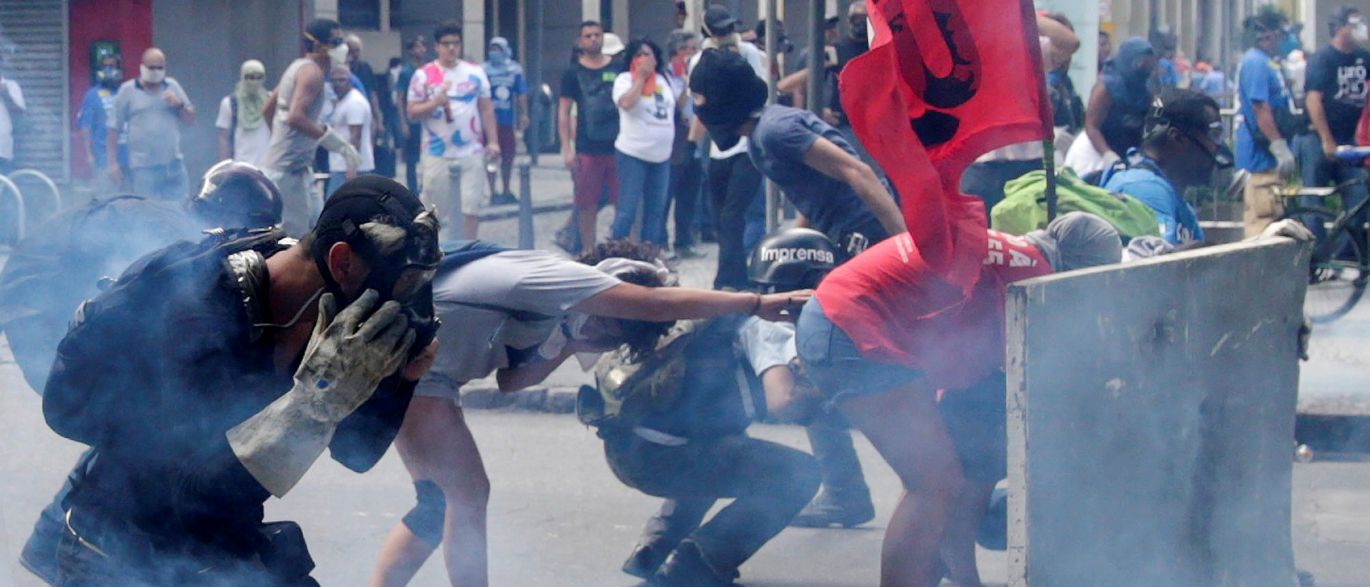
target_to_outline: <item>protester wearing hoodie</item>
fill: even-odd
[[[503,191],[496,191],[496,174],[487,171],[492,204],[511,204],[517,201],[510,189],[512,167],[517,151],[516,132],[523,132],[529,124],[527,82],[521,65],[512,59],[512,50],[508,41],[503,37],[494,37],[489,43],[486,62],[482,65],[491,86],[498,141],[500,148],[499,174],[502,179]]]
[[[101,57],[100,68],[95,74],[95,83],[84,95],[75,125],[78,134],[84,135],[88,150],[86,156],[93,175],[97,193],[110,193],[117,190],[122,192],[122,186],[110,184],[104,172],[108,166],[107,139],[107,122],[113,115],[116,93],[123,80],[118,53],[110,53]],[[117,164],[123,171],[122,175],[127,175],[128,159],[127,132],[119,132],[116,155]]]
[[[270,142],[270,127],[266,124],[262,111],[271,93],[264,88],[265,68],[259,60],[247,60],[240,66],[240,77],[233,92],[221,100],[216,121],[219,138],[219,160],[231,159],[257,165]]]
[[[1143,38],[1135,37],[1122,43],[1114,57],[1109,60],[1091,94],[1085,116],[1085,130],[1094,149],[1106,159],[1117,160],[1120,155],[1140,146],[1145,115],[1150,105],[1153,94],[1149,84],[1156,62],[1155,52],[1150,43]]]

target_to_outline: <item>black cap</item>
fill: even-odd
[[[329,197],[310,236],[316,241],[315,253],[325,251],[337,242],[348,242],[363,249],[374,247],[360,230],[367,223],[376,222],[404,229],[406,236],[405,255],[408,261],[423,263],[435,263],[442,255],[437,241],[438,225],[431,213],[427,213],[422,203],[402,184],[378,175],[363,175],[345,183]],[[392,256],[376,251],[378,257]]]
[[[707,33],[711,36],[720,36],[729,34],[733,32],[738,21],[726,7],[716,4],[708,7],[704,16],[704,26]]]

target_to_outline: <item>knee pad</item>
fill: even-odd
[[[417,496],[417,504],[402,518],[403,522],[417,537],[436,548],[442,542],[445,518],[446,502],[444,492],[435,482],[428,480],[414,482]]]

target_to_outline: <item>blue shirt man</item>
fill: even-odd
[[[77,118],[77,126],[88,132],[91,152],[97,174],[101,172],[108,166],[107,143],[107,120],[112,115],[117,87],[117,82],[113,89],[102,85],[93,86],[84,95]],[[128,168],[128,153],[125,132],[120,132],[117,157],[119,166]]]
[[[1244,122],[1236,128],[1236,166],[1252,172],[1267,172],[1277,167],[1277,161],[1265,140],[1257,142],[1255,133],[1260,133],[1253,103],[1260,102],[1269,105],[1272,109],[1285,108],[1289,99],[1283,77],[1273,57],[1259,47],[1252,47],[1244,55],[1238,68],[1240,111]]]
[[[527,82],[521,65],[512,59],[508,41],[502,37],[494,37],[489,44],[488,60],[482,65],[491,84],[493,103],[497,125],[503,127],[516,127],[519,98],[528,94]]]
[[[1128,156],[1133,162],[1127,169],[1111,174],[1103,186],[1107,190],[1128,195],[1146,204],[1155,214],[1163,238],[1174,246],[1205,240],[1195,209],[1184,200],[1155,162],[1133,150]]]

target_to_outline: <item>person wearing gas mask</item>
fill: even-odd
[[[588,369],[601,353],[623,346],[649,351],[675,320],[749,314],[776,321],[808,296],[806,291],[771,294],[727,292],[665,286],[673,283],[669,271],[654,257],[652,246],[619,240],[600,243],[573,261],[545,251],[504,249],[478,241],[450,251],[432,284],[437,312],[444,325],[438,332],[441,351],[433,368],[419,385],[395,446],[414,480],[417,502],[388,535],[370,582],[373,587],[406,585],[436,548],[441,546],[448,577],[453,585],[487,586],[486,510],[491,484],[460,404],[460,389],[469,381],[494,375],[501,391],[514,391],[540,382],[573,355]]]
[[[899,477],[904,491],[885,532],[881,569],[881,586],[935,585],[944,572],[958,586],[981,586],[975,559],[975,537],[995,483],[1006,474],[1004,358],[1004,296],[1008,283],[1051,273],[1119,262],[1122,250],[1119,233],[1104,219],[1080,211],[1062,215],[1044,228],[1021,237],[986,229],[978,201],[968,196],[947,192],[944,203],[951,237],[906,233],[893,236],[833,270],[802,309],[797,322],[796,346],[807,375],[825,398],[827,409],[835,409],[867,437]],[[937,204],[919,201],[915,211]],[[947,390],[939,402],[937,390]]]
[[[264,88],[265,68],[260,61],[253,59],[243,62],[240,68],[240,78],[232,92],[221,100],[215,125],[218,130],[218,152],[220,160],[231,159],[255,165],[259,164],[270,142],[272,132],[262,113],[271,93]]]
[[[58,549],[59,585],[318,585],[309,575],[313,566],[299,526],[289,522],[263,524],[263,504],[270,496],[285,496],[326,449],[345,467],[364,472],[382,458],[397,431],[416,384],[435,358],[433,307],[429,282],[439,260],[437,217],[403,186],[379,176],[365,176],[344,184],[325,206],[316,227],[295,243],[279,231],[213,235],[199,242],[181,242],[140,259],[108,289],[82,306],[59,350],[44,391],[43,410],[48,424],[60,435],[92,447],[96,455],[76,476],[66,507],[64,534]]]
[[[1235,166],[1250,172],[1243,196],[1243,219],[1246,237],[1258,236],[1272,222],[1284,214],[1284,205],[1277,188],[1296,173],[1297,165],[1288,141],[1307,130],[1306,120],[1302,122],[1293,114],[1288,90],[1276,59],[1284,54],[1278,50],[1289,40],[1288,19],[1277,7],[1266,5],[1244,20],[1243,27],[1249,48],[1240,61],[1237,76],[1239,81],[1238,98],[1241,120],[1235,131]]]
[[[113,118],[116,93],[124,80],[121,68],[121,59],[118,53],[107,53],[101,57],[98,71],[94,71],[94,83],[84,94],[76,121],[77,132],[86,148],[85,152],[86,162],[92,172],[92,185],[96,194],[109,194],[127,189],[125,185],[111,183],[108,173],[109,162],[107,149],[108,121]],[[116,149],[116,161],[123,177],[128,175],[128,157],[127,132],[120,132]]]
[[[194,123],[196,111],[177,80],[166,76],[167,60],[161,49],[153,47],[143,52],[139,78],[123,82],[115,97],[114,116],[108,119],[106,145],[108,175],[113,184],[118,185],[123,181],[123,170],[117,165],[119,136],[126,127],[131,187],[134,193],[164,200],[179,201],[189,192],[187,174],[180,147],[180,126]]]
[[[578,414],[583,422],[598,428],[610,468],[625,485],[666,500],[648,523],[622,570],[660,586],[702,587],[732,585],[740,566],[779,532],[812,498],[821,480],[817,460],[798,450],[747,436],[750,423],[773,416],[783,421],[805,421],[815,412],[817,393],[803,391],[808,383],[797,360],[793,324],[764,321],[756,317],[727,316],[680,326],[645,354],[622,350],[596,366],[597,389],[583,388]],[[814,288],[843,255],[834,242],[813,229],[791,228],[767,235],[751,253],[748,272],[755,289],[765,292],[786,292]],[[705,517],[717,500],[737,498],[706,522]],[[622,398],[618,409],[608,409],[606,398]]]
[[[895,200],[870,166],[861,161],[856,150],[839,131],[806,110],[765,104],[766,85],[738,55],[726,51],[710,50],[704,54],[690,81],[698,117],[720,145],[749,136],[748,157],[759,170],[776,183],[801,215],[797,225],[817,229],[838,244],[844,259],[854,257],[871,245],[906,230],[904,220]],[[823,527],[832,524],[851,526],[867,522],[875,516],[847,428],[838,418],[822,417],[808,428],[810,441],[823,468],[824,488],[818,499],[795,520],[795,524]]]
[[[500,148],[499,174],[502,179],[503,191],[496,191],[496,174],[487,171],[492,205],[516,204],[517,200],[510,188],[513,163],[517,153],[516,133],[524,132],[529,124],[528,88],[522,66],[512,58],[512,50],[508,40],[503,37],[493,37],[489,43],[487,51],[487,60],[482,66],[491,85],[497,137]]]
[[[223,161],[206,172],[200,190],[182,203],[172,203],[129,194],[101,197],[88,204],[48,220],[15,246],[0,276],[0,328],[6,336],[15,359],[30,387],[41,395],[63,335],[80,302],[94,297],[137,258],[175,242],[198,240],[208,228],[228,231],[269,228],[280,223],[281,203],[277,190],[260,170],[242,162]],[[69,485],[62,489],[42,514],[21,554],[20,563],[50,584],[57,583],[56,550],[63,528],[61,502],[69,491]],[[76,467],[84,469],[85,457]]]
[[[1346,184],[1342,191],[1343,205],[1347,210],[1370,197],[1365,184],[1366,173],[1364,165],[1340,162],[1336,157],[1338,147],[1356,145],[1355,129],[1367,102],[1367,70],[1370,66],[1370,52],[1362,46],[1370,40],[1370,27],[1361,11],[1353,6],[1343,6],[1329,17],[1329,44],[1316,52],[1308,64],[1306,80],[1306,109],[1315,132],[1304,134],[1295,139],[1303,187],[1316,187]],[[1359,226],[1367,220],[1363,211],[1361,217],[1355,220]],[[1304,202],[1309,205],[1321,202]]]
[[[1129,195],[1148,205],[1156,215],[1162,237],[1171,244],[1177,246],[1205,240],[1195,209],[1182,196],[1189,188],[1210,185],[1213,171],[1233,167],[1233,156],[1223,141],[1224,134],[1218,104],[1211,98],[1191,90],[1165,90],[1155,101],[1147,116],[1141,148],[1128,152],[1126,160],[1105,171],[1101,185],[1110,191]]]
[[[261,160],[261,166],[280,190],[284,204],[283,227],[287,234],[298,238],[310,229],[323,204],[311,191],[312,173],[311,166],[318,146],[343,157],[349,169],[361,163],[361,154],[341,133],[321,122],[326,101],[325,85],[328,73],[334,65],[346,66],[348,50],[339,22],[326,19],[316,19],[308,24],[304,33],[305,55],[293,61],[283,74],[267,102],[262,116],[272,121],[270,142]]]

